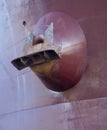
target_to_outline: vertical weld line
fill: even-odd
[[[80,101],[77,101],[76,106],[77,104],[77,109],[78,113],[77,117],[78,115],[77,120],[80,120],[76,122],[78,123],[75,124],[78,124],[77,127],[78,130],[79,128],[84,130],[84,124],[82,120],[82,124],[81,126],[81,121],[82,119],[80,118],[82,118],[81,113],[81,105]]]
[[[26,106],[27,102],[27,92],[26,83],[26,79],[24,74],[22,75],[23,83],[23,95],[24,99],[23,97],[24,101],[23,99],[24,104],[24,108]]]
[[[70,126],[68,120],[69,116],[69,112],[68,105],[67,105],[69,102],[69,100],[65,97],[63,91],[62,94],[62,99],[64,102],[64,121],[65,119],[64,124],[66,129],[69,130],[70,130]]]
[[[20,84],[19,77],[17,77],[17,108],[16,108],[18,112],[20,109]],[[16,120],[17,124],[16,125],[16,129],[19,130],[20,124],[20,113],[19,111],[16,115]]]
[[[82,105],[83,103],[81,105],[81,101],[77,101],[79,102],[78,107],[79,114],[80,118],[79,118],[81,121],[82,125],[82,129],[85,130],[86,130],[85,124],[84,123],[85,118],[83,116],[85,115],[81,112],[81,108],[85,106]],[[84,118],[84,119],[80,119],[83,118]]]
[[[64,106],[65,110],[64,108],[65,114],[64,112],[65,122],[65,128],[67,128],[67,130],[71,130],[71,125],[70,124],[72,123],[68,121],[70,120],[68,120],[70,116],[70,111],[71,111],[70,107],[71,107],[70,103],[64,103]]]
[[[17,77],[17,110],[20,110],[20,84],[19,77]]]

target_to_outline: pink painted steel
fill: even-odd
[[[107,130],[107,93],[107,0],[68,0],[16,0],[1,0],[0,3],[0,42],[1,40],[0,49],[0,130],[36,130],[72,130]],[[76,86],[69,90],[62,93],[57,93],[49,90],[40,82],[36,76],[30,69],[26,69],[21,72],[17,71],[10,63],[12,59],[21,55],[23,47],[25,35],[24,29],[22,25],[23,20],[27,20],[28,29],[33,30],[38,19],[43,15],[47,13],[53,11],[63,11],[74,17],[80,23],[83,30],[85,34],[87,40],[88,58],[88,65],[86,70],[81,80]],[[68,102],[70,103],[63,103]]]
[[[59,45],[61,47],[60,54],[60,59],[55,60],[50,62],[51,63],[45,63],[46,68],[45,66],[44,68],[44,64],[37,66],[35,66],[31,67],[46,86],[48,88],[55,91],[63,91],[68,89],[71,88],[77,84],[83,74],[86,67],[87,53],[87,49],[85,37],[82,30],[76,20],[75,20],[70,16],[67,14],[59,12],[52,12],[43,16],[38,22],[36,26],[36,30],[35,35],[42,34],[43,35],[48,24],[49,26],[51,22],[53,22],[54,28],[54,43],[56,47],[56,49]],[[47,70],[47,68],[48,67],[50,67],[51,68]],[[39,73],[38,71],[39,68]]]

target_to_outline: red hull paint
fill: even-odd
[[[51,63],[45,63],[45,64],[33,67],[34,70],[38,72],[38,68],[39,69],[39,73],[36,74],[39,76],[39,77],[48,88],[55,91],[63,91],[72,87],[77,84],[81,77],[86,67],[87,54],[87,50],[85,37],[82,30],[77,22],[70,16],[64,13],[58,12],[53,12],[47,14],[41,18],[40,19],[37,24],[35,35],[42,34],[43,35],[48,24],[49,26],[51,22],[53,22],[54,28],[54,45],[55,43],[56,47],[61,46],[61,58],[50,62],[52,62],[52,65],[48,65],[51,64]],[[47,67],[43,67],[45,66],[51,66],[49,70],[47,72]]]
[[[0,42],[1,40],[0,49],[0,130],[59,130],[107,130],[107,93],[107,0],[92,0],[94,1],[86,0],[23,0],[1,0],[0,3]],[[25,35],[25,31],[22,25],[23,20],[27,20],[28,29],[33,30],[38,19],[43,15],[47,13],[53,11],[63,11],[74,17],[80,24],[85,34],[87,42],[88,56],[88,65],[86,70],[82,78],[78,84],[74,87],[69,90],[62,93],[58,93],[51,91],[45,87],[38,79],[34,73],[28,68],[20,72],[15,69],[11,64],[11,60],[21,55],[23,47]]]

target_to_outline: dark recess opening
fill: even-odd
[[[46,50],[44,51],[43,51],[31,54],[31,55],[24,56],[16,59],[11,62],[15,67],[19,70],[26,68],[26,67],[36,65],[34,66],[46,63],[52,60],[55,60],[60,58],[58,54],[53,50]]]

